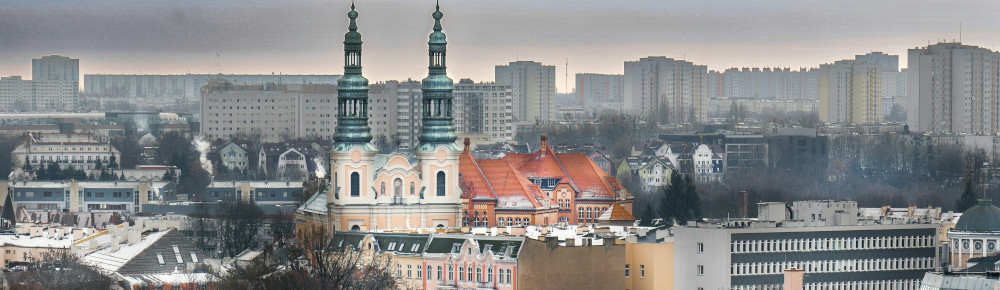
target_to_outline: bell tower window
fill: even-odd
[[[445,188],[446,190],[445,173],[441,171],[437,173],[436,180],[436,190],[437,196],[445,196],[446,193]]]

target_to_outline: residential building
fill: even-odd
[[[705,183],[722,182],[722,180],[725,168],[723,155],[726,154],[719,145],[711,145],[701,144],[694,151],[692,157],[694,164],[694,181],[698,183]]]
[[[715,223],[693,222],[686,226],[674,228],[674,289],[780,289],[783,282],[783,270],[795,269],[804,270],[804,289],[917,289],[925,272],[932,270],[939,265],[937,234],[938,225],[925,223],[881,225],[866,225],[857,219],[856,206],[834,202],[796,203],[789,212],[784,203],[763,203],[758,213],[772,213],[754,220],[739,219]],[[806,224],[801,218],[810,216],[804,210],[833,211],[833,216],[817,217],[818,223]]]
[[[284,180],[306,180],[312,174],[318,171],[322,172],[331,163],[327,163],[329,156],[328,152],[330,143],[323,140],[314,141],[302,140],[293,140],[275,143],[263,143],[258,153],[256,169],[262,174],[270,178]]]
[[[503,65],[497,65],[495,69],[495,84],[509,84],[511,88],[513,115],[515,121],[525,123],[547,122],[557,120],[556,107],[555,67],[532,61],[518,61]]]
[[[664,118],[669,123],[703,123],[707,120],[708,92],[708,73],[707,66],[695,64],[691,62],[658,56],[654,56],[632,61],[626,61],[624,72],[624,107],[626,112],[644,117],[656,115],[660,118]]]
[[[103,274],[113,277],[126,289],[166,288],[172,286],[183,289],[213,288],[219,277],[200,269],[204,267],[208,256],[175,228],[160,229],[143,234],[145,229],[111,227],[109,233],[113,238],[108,246],[86,254],[81,258],[81,262],[94,266]]]
[[[462,79],[455,86],[454,94],[455,104],[455,126],[459,137],[468,137],[482,143],[512,142],[516,134],[516,127],[513,116],[513,106],[512,85],[493,83],[475,83],[469,79]]]
[[[881,123],[884,115],[882,110],[883,90],[882,85],[884,81],[882,73],[889,69],[877,63],[868,62],[881,58],[874,57],[875,53],[859,56],[854,60],[843,60],[828,64],[821,65],[819,81],[819,121],[836,123],[871,124]],[[898,72],[897,67],[888,72]],[[896,56],[884,56],[883,58]]]
[[[250,181],[240,180],[220,181],[212,181],[206,188],[203,194],[205,202],[226,202],[245,201],[264,206],[287,205],[298,205],[303,198],[303,181]]]
[[[201,116],[200,131],[208,139],[260,138],[265,142],[275,142],[286,140],[309,138],[330,140],[334,132],[337,106],[334,102],[337,87],[332,85],[279,85],[273,84],[251,85],[238,85],[225,81],[215,81],[204,87],[200,107]]]
[[[56,80],[24,80],[19,76],[10,76],[8,77],[0,77],[0,110],[10,112],[72,112],[78,110],[79,98],[78,81]]]
[[[115,74],[85,74],[84,79],[84,91],[88,96],[98,98],[139,99],[172,99],[195,100],[201,97],[203,87],[219,80],[224,80],[235,85],[259,85],[268,84],[291,85],[327,85],[336,84],[339,75],[317,75],[245,74],[191,74],[169,75]]]
[[[73,81],[78,83],[80,71],[79,68],[79,59],[67,57],[59,55],[50,55],[32,59],[32,80],[41,81]],[[78,86],[75,90],[79,90]]]
[[[721,73],[723,94],[718,95],[727,100],[766,100],[789,101],[817,100],[818,93],[818,74],[816,68],[800,68],[794,71],[789,68],[772,68],[768,67],[760,68],[756,67],[750,68],[729,68]]]
[[[580,74],[576,74],[576,93],[579,99],[578,102],[583,106],[599,110],[620,111],[624,103],[624,75],[616,74],[605,74],[584,73]]]
[[[669,185],[671,174],[677,169],[667,157],[644,155],[640,156],[632,156],[624,158],[619,164],[615,174],[620,178],[624,178],[623,176],[629,175],[629,178],[637,178],[642,182],[644,190],[654,190]]]
[[[256,169],[256,166],[250,167],[260,158],[251,152],[255,149],[252,141],[240,140],[228,140],[216,139],[210,143],[208,158],[219,162],[213,166],[225,166],[230,170],[245,171],[249,169]]]
[[[35,169],[54,163],[64,169],[69,168],[84,170],[96,169],[99,163],[104,168],[119,168],[120,151],[106,141],[89,134],[65,134],[43,133],[41,134],[28,134],[22,143],[15,147],[11,154],[12,168],[24,168],[26,163],[30,164]]]
[[[1000,81],[997,77],[1000,72],[1000,52],[976,46],[967,45],[957,42],[942,42],[924,47],[908,49],[906,110],[907,122],[910,131],[917,132],[948,133],[963,133],[975,135],[995,135],[1000,132],[1000,109],[997,105],[1000,101]]]

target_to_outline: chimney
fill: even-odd
[[[464,151],[468,152],[470,149],[471,142],[470,138],[464,138]]]
[[[803,288],[804,271],[798,269],[793,268],[784,270],[784,282],[783,289],[790,290],[802,290]]]
[[[133,245],[141,241],[141,236],[139,231],[135,229],[130,229],[128,232],[128,243],[129,245]]]
[[[547,147],[547,135],[545,134],[541,134],[540,137],[540,147],[539,149],[542,154],[544,154],[544,151]]]
[[[72,230],[73,234],[73,240],[79,240],[83,238],[83,230],[81,229],[74,229]]]
[[[120,240],[117,234],[112,238],[111,243],[111,251],[118,251],[120,247]]]
[[[737,192],[738,211],[738,218],[748,218],[748,192],[743,190]]]

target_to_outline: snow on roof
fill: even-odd
[[[61,239],[46,237],[37,237],[17,236],[17,238],[8,239],[2,244],[8,246],[13,246],[25,248],[70,248],[72,241],[69,239]]]
[[[203,284],[218,280],[215,276],[209,273],[169,273],[167,274],[152,274],[138,275],[122,276],[123,280],[127,281],[131,285],[151,285],[158,286],[163,285],[196,284]]]
[[[122,245],[116,251],[110,247],[96,251],[83,257],[83,262],[96,266],[102,270],[110,272],[116,272],[133,258],[157,241],[171,230],[155,232],[146,235],[140,242],[130,245],[126,244]]]
[[[327,214],[327,191],[330,187],[328,185],[327,188],[315,194],[303,205],[296,212],[306,212],[318,214]]]

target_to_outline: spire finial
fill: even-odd
[[[436,3],[436,10],[432,13],[432,17],[435,19],[435,24],[433,28],[434,31],[441,31],[442,27],[440,21],[444,14],[440,11],[439,0],[437,5]]]
[[[353,0],[352,2],[351,11],[349,11],[348,16],[350,20],[349,30],[353,31],[357,30],[356,18],[358,17],[358,13],[355,9],[355,6]]]

